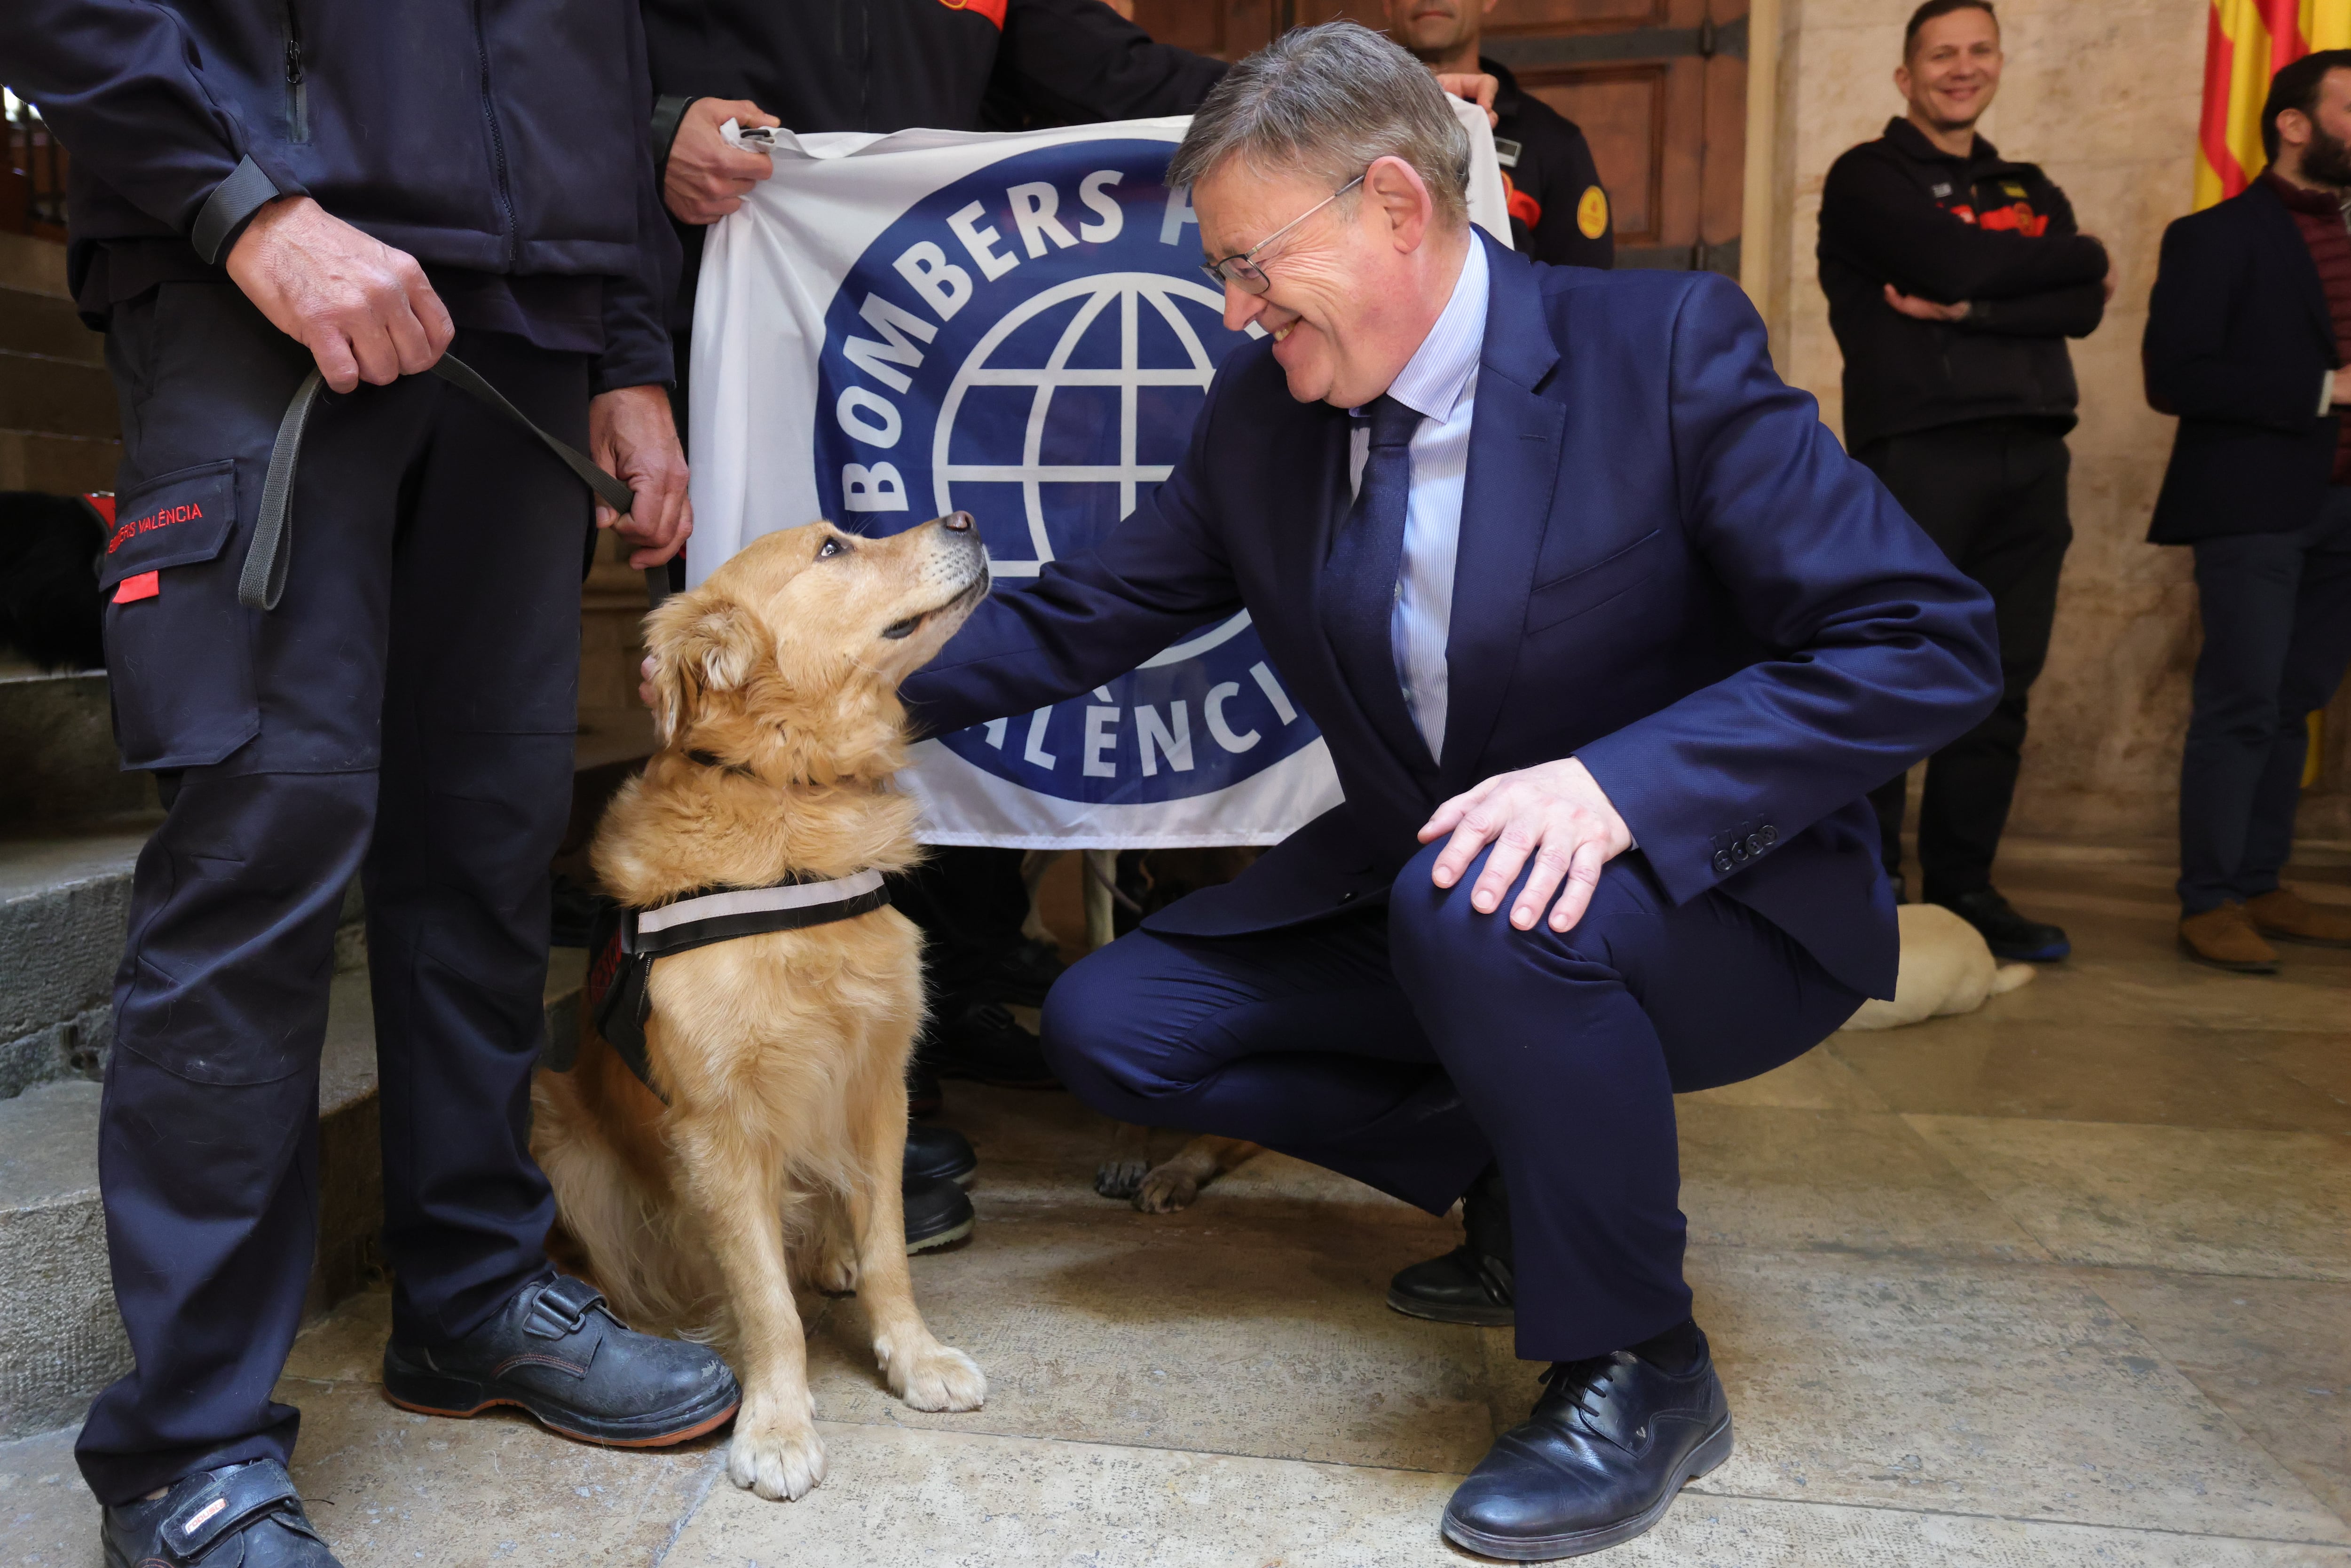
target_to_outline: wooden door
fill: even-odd
[[[1582,127],[1612,199],[1619,267],[1708,268],[1737,276],[1743,177],[1748,0],[1500,0],[1486,18],[1480,52],[1510,68],[1522,88]],[[1261,46],[1279,29],[1347,16],[1381,27],[1385,16],[1378,0],[1134,0],[1134,19],[1163,41],[1231,59]]]

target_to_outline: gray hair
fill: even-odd
[[[1430,191],[1440,224],[1457,227],[1467,223],[1470,139],[1428,68],[1395,42],[1354,22],[1343,20],[1290,31],[1232,68],[1202,104],[1169,166],[1170,185],[1191,185],[1233,157],[1262,174],[1297,170],[1339,190],[1383,156],[1396,156],[1416,171]]]

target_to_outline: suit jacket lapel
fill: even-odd
[[[1440,794],[1457,794],[1479,780],[1480,762],[1521,643],[1527,603],[1559,474],[1568,407],[1534,391],[1559,361],[1559,350],[1547,331],[1533,265],[1480,235],[1489,264],[1489,314],[1478,382],[1460,526],[1447,651],[1448,709],[1440,764]]]

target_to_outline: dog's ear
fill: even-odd
[[[773,653],[766,626],[740,604],[706,588],[673,597],[646,617],[644,636],[652,664],[655,722],[662,745],[673,745],[693,725],[712,695],[741,689]]]

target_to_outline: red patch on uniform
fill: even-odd
[[[113,492],[84,493],[81,498],[101,519],[106,528],[111,530],[116,520],[116,497]]]
[[[1964,204],[1958,204],[1948,209],[1962,222],[1972,225],[1977,223],[1976,214],[1970,206]]]
[[[2028,203],[2019,202],[2009,206],[1989,210],[1982,214],[1980,226],[1988,231],[2012,231],[2032,237],[2039,237],[2044,234],[2049,221],[2047,215],[2035,214]]]
[[[160,593],[159,572],[150,571],[141,574],[127,577],[120,581],[113,597],[113,602],[120,604],[157,597]]]
[[[950,9],[967,10],[983,16],[1001,31],[1005,24],[1008,0],[939,0]]]
[[[1541,204],[1530,193],[1518,189],[1508,172],[1502,177],[1506,193],[1506,209],[1510,216],[1527,225],[1531,228],[1539,225],[1542,210]]]

